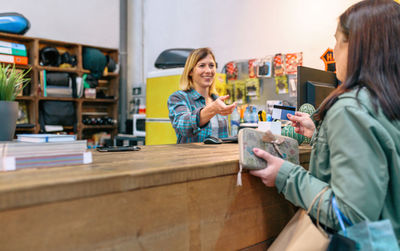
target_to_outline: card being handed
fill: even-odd
[[[272,111],[272,118],[275,119],[284,120],[288,120],[287,114],[290,114],[295,115],[296,108],[291,106],[274,105]]]

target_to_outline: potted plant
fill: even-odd
[[[30,70],[24,71],[19,70],[15,68],[15,65],[12,66],[0,64],[0,117],[2,122],[0,128],[0,141],[7,141],[12,140],[15,132],[17,118],[18,116],[18,102],[15,101],[16,96],[18,95],[29,82],[31,78],[26,78],[26,76]]]

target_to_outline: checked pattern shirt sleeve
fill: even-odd
[[[172,125],[175,130],[177,137],[177,143],[201,142],[208,136],[212,134],[212,130],[211,123],[207,123],[202,127],[199,126],[200,116],[200,111],[205,105],[205,100],[196,90],[191,90],[189,91],[178,91],[174,93],[169,97],[168,102],[169,116]],[[227,125],[226,116],[217,115],[218,117],[219,133],[219,137],[227,137]]]

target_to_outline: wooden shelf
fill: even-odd
[[[39,100],[45,100],[60,101],[75,101],[76,99],[77,98],[63,97],[38,97]]]
[[[108,72],[108,73],[102,76],[102,78],[110,78],[119,77],[119,74],[117,73],[112,72]],[[80,72],[85,74],[89,74],[90,72],[90,71],[86,69],[82,69]]]
[[[21,41],[25,42],[29,42],[34,40],[36,38],[30,37],[29,37],[21,35],[6,33],[0,32],[0,38],[3,40],[12,41],[16,40],[21,42]]]
[[[39,39],[39,43],[44,45],[47,46],[55,46],[59,47],[60,46],[70,48],[82,46],[79,44],[73,43],[61,41],[48,39]],[[88,46],[91,47],[93,46]]]
[[[15,68],[18,69],[28,69],[32,68],[32,65],[28,64],[29,65],[23,65],[15,64]],[[8,65],[14,65],[13,63],[1,62],[0,63],[5,65],[7,66]],[[0,39],[1,41],[1,36]]]
[[[42,129],[40,124],[41,104],[46,101],[58,101],[73,102],[76,113],[76,121],[78,121],[76,126],[64,126],[64,130],[70,132],[76,129],[77,139],[90,138],[92,134],[105,130],[109,131],[112,137],[117,136],[118,128],[116,125],[92,126],[86,126],[81,123],[83,116],[89,116],[84,114],[106,114],[102,117],[109,117],[118,122],[119,73],[111,72],[102,77],[102,86],[96,91],[102,91],[104,95],[116,97],[111,99],[95,99],[64,97],[43,97],[41,79],[41,73],[44,69],[49,72],[60,72],[73,73],[78,77],[91,72],[87,69],[83,69],[83,47],[89,47],[98,49],[106,56],[110,57],[118,64],[119,49],[98,47],[94,45],[90,45],[38,38],[5,33],[0,33],[0,40],[25,45],[27,52],[29,65],[14,65],[18,69],[30,69],[29,76],[31,80],[27,88],[24,92],[25,96],[20,96],[16,97],[16,101],[23,102],[27,110],[25,111],[28,115],[29,121],[34,124],[34,128],[17,128],[17,132],[39,133]],[[65,68],[41,65],[40,58],[40,49],[50,46],[57,49],[60,55],[63,53],[68,52],[71,56],[75,56],[77,64],[75,67]],[[100,115],[91,115],[88,117],[101,117]]]
[[[117,99],[96,99],[98,98],[94,99],[86,98],[81,98],[82,101],[88,103],[92,102],[93,103],[114,103],[118,101]]]
[[[31,128],[18,128],[17,126],[16,131],[17,132],[26,132],[33,133],[35,131],[35,127]]]
[[[32,101],[36,98],[33,96],[17,96],[16,99],[16,101],[21,100],[27,100]]]
[[[82,125],[82,128],[85,129],[114,129],[118,126],[114,125]]]
[[[78,72],[78,69],[76,67],[72,68],[64,68],[48,66],[37,66],[38,70],[42,70],[58,72],[67,72],[74,73]]]
[[[103,75],[103,78],[116,77],[120,76],[119,75],[118,73],[110,72],[105,75]]]
[[[81,98],[63,97],[38,97],[39,100],[49,100],[68,101],[81,101],[87,103],[114,103],[119,101],[116,99],[101,99]],[[27,96],[19,96],[18,100],[19,99],[24,100],[33,100],[34,98],[35,97]]]

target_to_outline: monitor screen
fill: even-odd
[[[336,86],[330,84],[324,83],[315,82],[311,81],[307,81],[306,84],[306,98],[305,103],[307,103],[311,104],[315,107],[319,107],[322,102],[336,87]]]
[[[306,67],[300,65],[297,70],[297,110],[303,103],[308,103],[312,104],[317,109],[321,103],[329,94],[332,91],[337,87],[338,81],[335,73]]]

